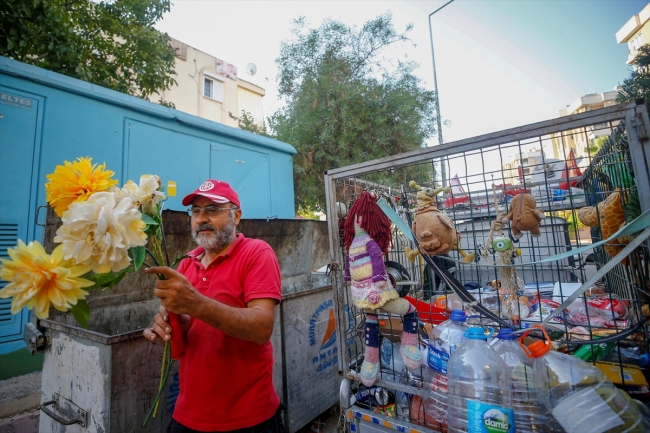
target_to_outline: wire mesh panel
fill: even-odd
[[[326,180],[334,282],[336,286],[340,336],[344,346],[339,368],[355,382],[364,354],[364,312],[353,305],[349,285],[343,279],[345,251],[342,228],[347,212],[364,190],[385,202],[407,225],[416,219],[418,188],[446,188],[433,199],[440,212],[452,220],[460,236],[459,247],[442,256],[433,256],[434,261],[449,271],[478,302],[507,323],[520,328],[539,322],[551,313],[555,317],[547,325],[557,340],[556,349],[572,354],[581,347],[570,342],[607,336],[636,325],[649,317],[650,275],[647,243],[641,244],[632,254],[597,281],[586,293],[561,312],[552,310],[594,275],[634,237],[616,239],[586,252],[580,248],[609,237],[650,207],[650,186],[647,174],[648,158],[642,144],[648,125],[646,107],[633,103],[575,115],[329,171]],[[415,250],[410,231],[405,234],[393,220],[391,247],[384,258],[392,284],[417,307],[421,327],[420,338],[424,347],[433,327],[448,318],[449,306],[474,310],[460,299]],[[431,383],[427,383],[426,365],[418,371],[406,370],[399,354],[401,328],[400,317],[377,311],[381,336],[378,384],[393,391],[398,419],[428,429],[443,431],[446,427],[435,420],[421,400],[430,396]],[[585,360],[615,365],[620,374],[619,383],[635,398],[650,400],[650,391],[629,378],[627,363],[647,370],[648,336],[643,325],[636,332],[601,351],[587,344]],[[507,295],[500,285],[505,269],[491,266],[504,258],[492,240],[505,238],[512,243],[507,261],[515,269],[517,313],[504,311]],[[513,231],[510,214],[522,202],[516,197],[522,194],[533,196],[537,210],[543,211],[538,233]],[[357,396],[357,405],[381,413],[386,412],[383,402]],[[479,313],[473,323],[500,326]],[[443,163],[451,178],[442,180],[439,175]]]

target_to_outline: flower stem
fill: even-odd
[[[159,392],[161,391],[164,386],[164,383],[162,379],[165,375],[164,373],[166,368],[167,358],[167,353],[169,349],[169,341],[166,341],[164,346],[164,350],[161,368],[161,380],[159,386]],[[155,404],[153,415],[154,419],[155,418],[157,414],[160,401],[159,399],[158,399]]]
[[[152,416],[155,417],[155,413],[157,410],[160,399],[169,373],[171,369],[172,364],[171,355],[171,351],[168,347],[170,342],[168,340],[165,344],[165,349],[163,355],[164,374],[161,374],[161,379],[159,389],[152,406],[142,426],[145,427]]]
[[[143,428],[152,416],[155,418],[157,413],[162,393],[170,370],[172,365],[170,341],[165,341],[161,370],[161,375],[158,392],[151,408],[143,424]],[[151,249],[146,248],[146,251],[150,256],[156,266],[164,265],[165,263],[162,248],[162,241],[157,232],[156,235],[149,236],[148,243]],[[165,279],[163,275],[158,274],[158,276],[161,280]]]

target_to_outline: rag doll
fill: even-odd
[[[505,224],[510,221],[512,234],[515,239],[520,239],[523,235],[523,231],[529,231],[532,237],[538,237],[542,235],[539,227],[540,220],[546,218],[543,212],[536,209],[536,201],[532,195],[524,193],[518,193],[512,200],[510,206],[510,212],[501,220]]]
[[[362,383],[366,386],[373,386],[379,370],[379,338],[380,334],[376,310],[381,309],[389,313],[403,316],[403,329],[400,352],[406,366],[410,369],[417,369],[421,365],[422,356],[418,346],[418,324],[415,308],[409,301],[400,297],[387,274],[383,258],[387,254],[391,239],[390,221],[377,205],[375,197],[364,191],[350,208],[344,226],[344,237],[346,250],[345,279],[351,283],[352,301],[357,308],[364,309],[366,313],[364,328],[365,353],[359,376]]]
[[[415,216],[415,220],[412,224],[412,231],[417,238],[419,243],[419,251],[413,251],[407,248],[405,249],[407,258],[413,263],[418,253],[433,255],[443,255],[454,249],[458,251],[462,258],[462,262],[467,263],[473,262],[475,256],[474,253],[468,254],[458,246],[462,235],[456,231],[455,226],[451,219],[440,212],[435,203],[435,196],[441,192],[449,192],[450,187],[433,189],[420,187],[414,180],[409,183],[410,187],[417,190],[416,199],[418,206]]]

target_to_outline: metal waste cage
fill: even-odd
[[[349,208],[362,191],[371,191],[386,201],[403,220],[415,220],[416,191],[408,185],[411,180],[423,187],[435,188],[449,184],[452,192],[436,196],[437,207],[452,220],[461,236],[459,247],[477,258],[471,263],[461,263],[459,253],[453,250],[446,256],[434,256],[478,301],[498,315],[503,313],[499,291],[487,290],[488,284],[498,287],[499,269],[480,266],[492,223],[509,211],[512,198],[522,192],[531,194],[546,217],[540,224],[541,237],[532,237],[526,232],[516,245],[519,251],[512,263],[529,263],[570,251],[607,237],[599,225],[593,227],[583,226],[577,214],[579,209],[594,205],[599,219],[603,210],[597,206],[613,194],[618,194],[627,223],[650,208],[650,148],[648,142],[650,124],[645,103],[637,101],[520,127],[331,170],[325,175],[332,275],[338,314],[338,331],[342,347],[338,368],[344,377],[341,393],[341,407],[347,410],[348,430],[382,430],[371,426],[377,425],[402,431],[406,428],[421,431],[445,431],[445,427],[429,421],[426,414],[409,412],[393,417],[371,404],[358,404],[350,401],[360,383],[356,375],[364,357],[363,329],[364,313],[352,304],[349,285],[344,280],[345,252],[342,227],[343,209]],[[555,320],[551,329],[556,340],[587,339],[624,330],[649,316],[650,294],[650,264],[647,240],[622,262],[617,265],[581,298],[585,314]],[[619,239],[586,253],[566,254],[561,260],[516,267],[517,274],[525,284],[523,295],[541,311],[542,300],[561,302],[610,260],[609,247],[624,247],[629,240]],[[447,303],[453,303],[452,292],[421,259],[408,261],[406,251],[416,246],[393,224],[393,241],[386,260],[398,269],[404,281],[397,289],[416,303],[421,325],[446,321],[448,312],[430,307],[436,298],[447,295]],[[382,359],[376,384],[392,391],[407,393],[411,399],[427,397],[422,371],[405,373],[394,357],[387,365]],[[648,354],[649,340],[646,326],[641,326],[635,333],[618,342],[605,361],[620,368],[621,386],[630,392],[627,369],[631,356]],[[626,311],[603,310],[594,315],[586,303],[591,297],[622,303]],[[398,320],[385,315],[381,337],[398,343],[401,330]],[[543,319],[530,308],[519,325],[528,326]],[[451,179],[439,179],[440,165],[444,163]],[[572,353],[578,346],[556,344],[557,349]],[[496,253],[488,246],[488,260],[494,259]],[[514,240],[507,223],[503,234]],[[477,323],[485,323],[485,317],[479,317]],[[648,376],[647,365],[641,371]]]

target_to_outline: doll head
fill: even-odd
[[[390,228],[390,221],[377,204],[375,197],[364,190],[349,210],[347,218],[345,222],[345,248],[349,249],[355,235],[355,224],[366,232],[377,244],[381,249],[384,254],[386,254],[392,239]]]

